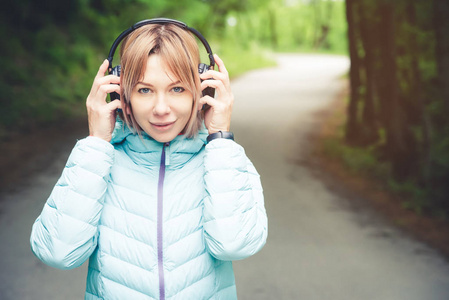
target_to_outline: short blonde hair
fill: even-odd
[[[128,126],[134,128],[139,134],[142,130],[135,120],[130,102],[132,91],[144,75],[148,57],[153,54],[158,54],[169,69],[180,81],[193,96],[193,101],[191,115],[183,131],[185,137],[190,138],[194,137],[198,132],[201,127],[203,119],[203,114],[199,113],[197,108],[199,99],[202,97],[200,87],[200,81],[198,69],[198,65],[200,62],[199,50],[194,36],[189,32],[173,24],[150,24],[138,28],[127,36],[122,43],[120,51],[121,71],[121,95],[123,111],[123,117]],[[128,116],[127,110],[131,113]]]

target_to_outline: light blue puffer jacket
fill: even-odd
[[[36,256],[48,265],[62,269],[70,269],[80,266],[90,257],[89,263],[85,299],[237,299],[231,261],[245,258],[259,251],[265,243],[267,235],[267,221],[260,179],[254,167],[245,154],[243,148],[232,140],[216,139],[205,145],[206,131],[202,131],[196,139],[188,139],[178,136],[168,145],[159,143],[144,134],[143,139],[132,133],[118,121],[112,143],[93,137],[88,137],[78,142],[71,154],[62,175],[33,226],[31,236],[31,247]]]

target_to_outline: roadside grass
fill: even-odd
[[[272,51],[257,44],[253,43],[247,47],[242,46],[237,43],[224,42],[222,43],[216,43],[214,51],[223,59],[231,79],[235,78],[246,72],[257,69],[268,67],[276,66]]]
[[[330,117],[326,136],[322,142],[322,150],[325,155],[341,162],[344,167],[354,176],[364,176],[373,180],[381,184],[382,188],[389,192],[397,194],[401,200],[400,205],[405,209],[411,210],[415,213],[419,215],[426,213],[441,219],[447,219],[447,217],[432,209],[426,190],[418,186],[411,180],[399,182],[393,178],[391,164],[387,162],[383,161],[379,158],[377,149],[382,146],[383,142],[367,147],[360,147],[348,145],[344,139],[346,119],[346,113],[345,109],[348,102],[347,96],[342,102],[334,114]]]
[[[391,168],[387,163],[383,163],[377,156],[374,148],[350,147],[344,143],[344,126],[346,119],[346,113],[348,90],[347,88],[338,98],[330,108],[324,112],[322,126],[312,138],[314,146],[310,156],[313,167],[318,169],[325,182],[332,186],[338,185],[346,197],[356,205],[366,205],[376,211],[391,223],[411,234],[440,252],[449,262],[449,218],[436,210],[432,210],[429,206],[429,196],[412,182],[399,183],[393,180],[391,174]]]
[[[334,55],[338,55],[349,56],[348,51],[345,49],[337,49],[321,48],[317,48],[302,46],[300,47],[287,47],[276,49],[277,54],[278,53],[290,53],[311,54],[321,54]]]

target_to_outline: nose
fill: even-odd
[[[162,94],[158,94],[156,98],[156,100],[155,104],[153,108],[153,113],[156,115],[164,115],[170,113],[170,106],[167,99],[166,95]]]

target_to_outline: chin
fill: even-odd
[[[153,139],[161,143],[165,143],[170,142],[174,139],[176,138],[177,134],[172,133],[169,133],[165,134],[149,134]]]

